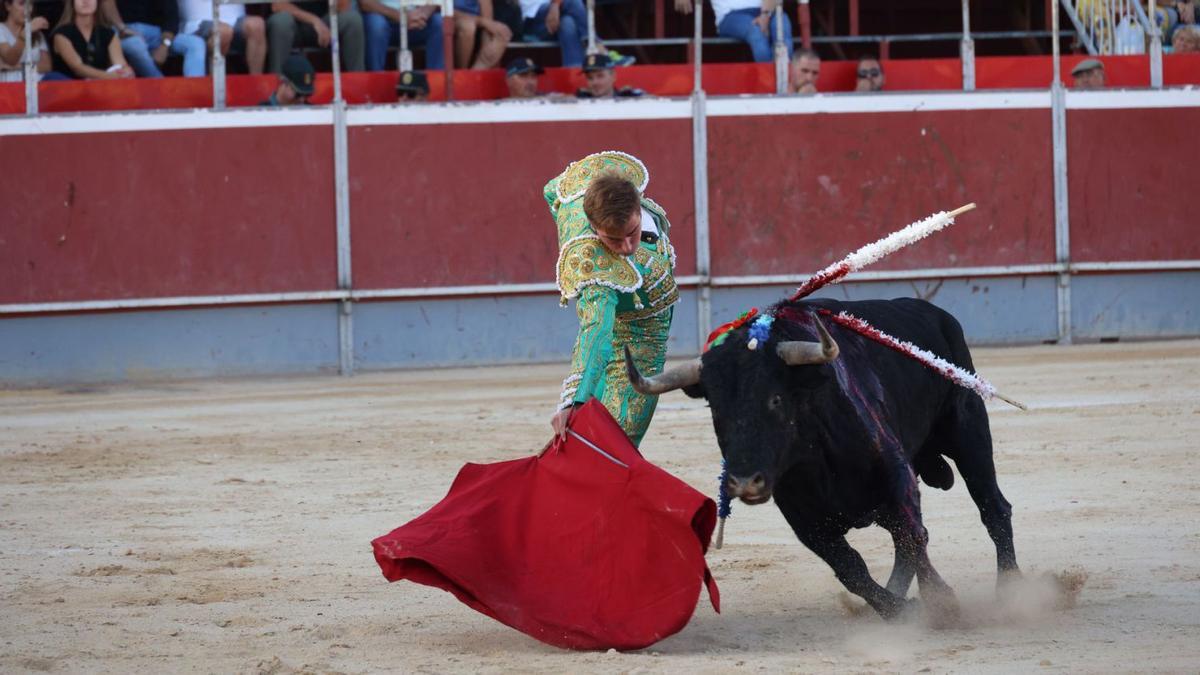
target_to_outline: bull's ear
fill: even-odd
[[[682,391],[690,398],[702,398],[707,399],[707,395],[702,382],[682,387]]]

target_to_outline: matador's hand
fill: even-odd
[[[570,418],[576,407],[573,405],[556,412],[551,421],[552,427],[557,437],[561,440],[566,439]]]

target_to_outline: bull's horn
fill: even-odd
[[[625,346],[625,361],[627,374],[633,388],[640,393],[650,395],[657,395],[688,386],[696,384],[700,381],[700,375],[701,363],[699,357],[658,375],[647,378],[643,377],[637,369],[628,346]]]
[[[794,366],[798,365],[821,364],[833,361],[839,354],[839,348],[818,317],[813,316],[820,336],[820,342],[798,341],[785,341],[777,344],[776,353],[786,364]]]

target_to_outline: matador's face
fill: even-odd
[[[636,251],[641,239],[641,209],[637,209],[633,214],[622,226],[615,228],[600,228],[593,223],[592,227],[605,247],[614,253],[626,256],[631,255]]]

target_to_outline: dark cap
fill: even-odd
[[[532,72],[540,75],[545,72],[543,68],[535,63],[533,60],[527,57],[518,57],[511,60],[507,67],[506,76],[510,76]]]
[[[396,93],[403,93],[422,94],[429,95],[430,89],[427,77],[424,72],[414,71],[402,71],[396,86]]]
[[[585,73],[614,68],[614,64],[607,53],[596,53],[587,55],[581,68]]]
[[[1080,61],[1071,71],[1071,76],[1077,76],[1089,71],[1097,69],[1104,70],[1104,65],[1101,61],[1091,58]]]
[[[304,57],[298,54],[292,54],[286,59],[281,71],[281,76],[288,81],[298,94],[305,96],[312,96],[314,89],[315,71],[310,62]]]

